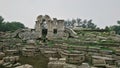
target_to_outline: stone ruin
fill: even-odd
[[[111,68],[109,67],[114,68],[115,65],[119,67],[120,67],[120,47],[118,47],[120,39],[119,40],[120,36],[118,35],[114,36],[114,32],[111,32],[109,37],[109,33],[105,32],[100,33],[98,32],[93,32],[88,30],[86,30],[90,32],[85,32],[81,30],[77,36],[79,36],[79,38],[76,38],[76,33],[72,29],[64,27],[64,20],[58,20],[55,18],[51,19],[48,15],[42,16],[43,15],[39,15],[37,18],[36,22],[35,27],[34,29],[20,29],[9,35],[9,33],[3,34],[5,33],[0,33],[2,39],[0,41],[0,45],[3,45],[1,46],[0,47],[0,51],[5,53],[0,53],[0,65],[1,63],[3,64],[3,60],[2,58],[6,56],[4,55],[20,55],[29,57],[33,56],[42,55],[47,58],[49,58],[48,68],[57,68],[55,67],[62,68],[91,68],[85,63],[84,65],[84,62],[89,62],[93,65],[91,66],[100,67],[104,67]],[[13,60],[7,62],[10,62],[10,64],[6,66],[11,66],[13,66],[12,67],[17,64],[18,65],[17,63],[13,64],[11,62]],[[100,45],[99,47],[93,46],[86,46],[89,44],[91,45],[91,43],[97,45],[97,46]],[[26,65],[22,65],[19,67],[15,67],[17,68],[22,68],[26,67]],[[45,42],[40,41],[41,39],[44,40],[49,39],[47,40],[51,40],[44,43]],[[112,39],[113,40],[114,40],[116,44],[115,45],[111,44]],[[65,39],[63,38],[68,38],[71,36],[75,38]],[[80,46],[72,46],[77,43]],[[51,42],[49,41],[56,42],[51,44]],[[79,66],[74,65],[75,64],[81,65]],[[12,47],[10,47],[13,45],[16,45]],[[5,66],[7,65],[5,63],[3,66],[5,65]],[[11,59],[11,56],[8,57]],[[31,68],[32,68],[32,66],[28,67]],[[62,40],[60,39],[58,38],[62,38]],[[107,43],[103,43],[106,42],[107,40]],[[11,42],[13,44],[10,44]],[[108,49],[104,49],[107,48],[109,48]],[[52,58],[52,59],[50,58],[51,56]],[[108,43],[109,41],[110,43]],[[10,46],[8,45],[12,45]],[[5,58],[4,60],[6,60]],[[71,65],[72,63],[73,65]],[[36,46],[37,45],[39,46]],[[71,46],[68,46],[69,45]],[[82,46],[83,45],[85,46]],[[110,51],[109,49],[110,48]],[[87,67],[84,67],[85,66]]]
[[[89,68],[91,67],[87,64],[89,63],[82,63],[79,67],[78,65],[70,64],[66,63],[66,58],[58,58],[60,59],[56,58],[52,58],[50,57],[49,59],[48,68]]]
[[[64,31],[64,20],[58,20],[55,18],[53,18],[53,20],[47,15],[44,16],[40,15],[37,17],[37,20],[35,26],[35,30],[39,37],[41,38],[43,35],[44,30],[46,30],[46,35],[47,33],[46,38],[50,39],[55,38],[57,38],[55,37],[59,38],[63,37]]]
[[[37,48],[35,44],[35,41],[31,40],[29,40],[28,39],[27,44],[22,50],[22,55],[25,56],[35,56],[39,54],[39,52],[37,52]]]
[[[64,58],[56,59],[58,58],[51,58],[50,56],[49,60],[50,62],[48,64],[48,68],[64,68],[64,67],[66,63],[65,61],[67,60]]]
[[[45,39],[52,40],[58,38],[66,38],[67,36],[67,38],[71,36],[72,37],[76,37],[77,33],[75,32],[70,28],[68,28],[64,27],[64,20],[57,20],[57,18],[54,18],[52,19],[47,15],[44,16],[40,15],[37,17],[37,20],[35,24],[35,28],[33,29],[20,29],[16,31],[11,35],[14,37],[18,37],[24,40],[28,40],[32,39],[36,40],[37,39]]]

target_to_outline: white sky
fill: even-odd
[[[37,15],[43,15],[47,14],[48,15],[52,18],[55,17],[59,19],[66,19],[64,20],[75,18],[80,18],[84,20],[85,19],[93,19],[93,23],[97,24],[100,27],[104,27],[108,25],[108,26],[112,25],[117,24],[117,20],[120,20],[120,0],[0,0],[0,14],[4,19],[5,17],[5,21],[17,21],[22,22],[26,26],[32,28],[34,28],[35,23]]]

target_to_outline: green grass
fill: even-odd
[[[53,45],[54,47],[55,42],[53,41],[49,41],[47,42],[48,46],[52,47]]]
[[[25,64],[29,64],[33,66],[33,68],[47,68],[48,60],[49,59],[45,57],[41,54],[38,56],[28,57],[20,56],[19,64],[20,63],[24,65]],[[5,67],[4,67],[0,65],[0,68],[7,68]],[[13,67],[12,66],[12,68],[13,68]]]
[[[112,50],[112,49],[104,47],[102,47],[101,50]]]
[[[45,57],[42,55],[38,55],[40,56],[27,57],[21,56],[20,59],[20,63],[25,64],[29,64],[33,66],[35,68],[47,68],[48,60],[49,59]]]

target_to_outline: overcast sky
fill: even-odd
[[[117,24],[117,20],[120,20],[120,0],[0,0],[0,17],[1,15],[4,19],[5,17],[5,21],[17,21],[22,22],[26,26],[32,28],[34,28],[35,23],[37,15],[43,15],[47,14],[48,15],[52,18],[55,17],[59,19],[66,19],[64,20],[75,18],[87,19],[87,20],[91,19],[94,21],[92,22],[96,24],[100,27],[103,27],[108,25],[108,26],[112,25]]]

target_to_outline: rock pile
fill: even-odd
[[[33,66],[28,64],[24,64],[26,65],[23,65],[15,67],[16,68],[33,68]]]
[[[6,57],[2,57],[4,58],[0,61],[0,65],[1,65],[5,67],[15,67],[20,65],[22,64],[18,63],[19,59],[19,56],[8,56]]]

